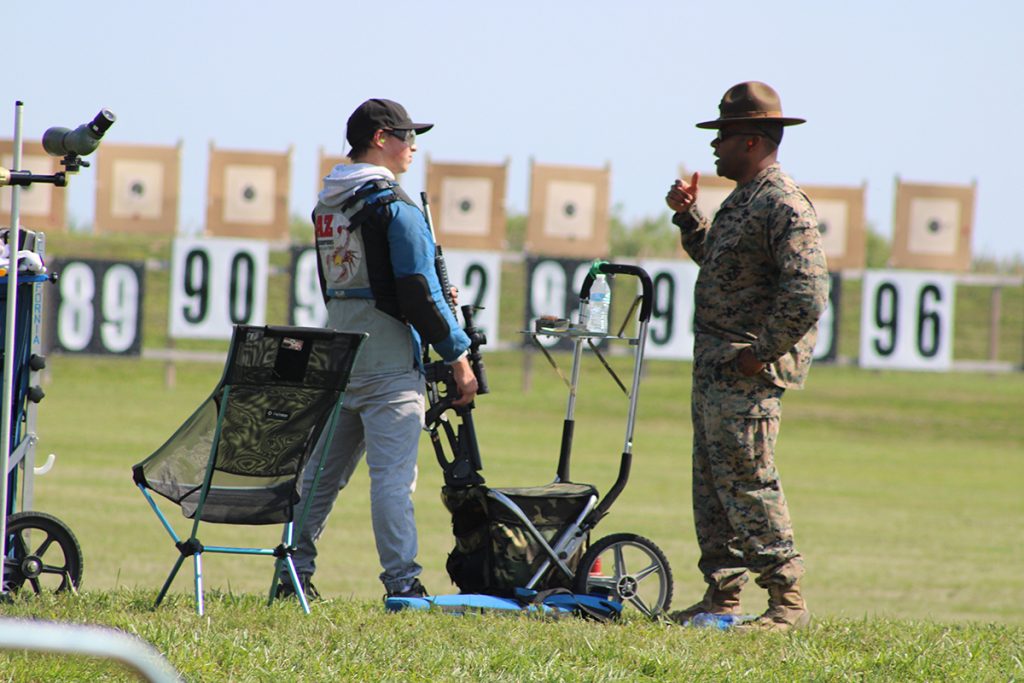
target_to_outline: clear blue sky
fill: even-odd
[[[510,160],[507,208],[522,213],[528,205],[529,162],[612,167],[612,200],[627,220],[666,213],[662,198],[681,164],[696,170],[712,170],[708,133],[692,124],[714,117],[723,90],[742,80],[764,80],[780,91],[785,112],[810,121],[789,131],[780,153],[784,168],[803,184],[867,185],[867,219],[882,234],[891,235],[894,180],[978,185],[973,253],[1003,258],[1024,257],[1024,231],[1017,199],[1022,189],[1012,168],[1024,102],[1023,4],[992,0],[965,2],[781,2],[599,1],[532,2],[286,2],[187,0],[170,3],[6,0],[0,9],[5,60],[0,82],[0,137],[12,136],[15,99],[25,101],[25,137],[38,139],[48,126],[78,126],[106,106],[119,117],[107,138],[125,143],[172,144],[183,140],[182,229],[192,232],[203,220],[208,146],[271,151],[294,150],[290,212],[307,214],[318,186],[317,149],[340,154],[346,116],[366,97],[387,97],[404,103],[416,120],[436,121],[437,128],[420,139],[420,157],[403,182],[415,193],[423,188],[425,152],[438,161],[495,163]],[[95,171],[86,169],[68,188],[70,213],[79,224],[93,221]]]

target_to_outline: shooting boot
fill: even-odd
[[[705,613],[717,615],[730,615],[737,616],[741,615],[740,602],[740,587],[723,590],[711,585],[707,590],[702,600],[687,608],[671,613],[668,617],[677,624],[684,625],[698,614]]]
[[[385,596],[385,600],[392,597],[407,598],[420,598],[429,596],[429,594],[418,578],[413,578],[410,582],[398,589],[388,591]]]
[[[810,621],[810,615],[798,584],[794,584],[790,586],[770,585],[767,590],[769,594],[768,609],[754,621],[739,627],[744,629],[785,631],[806,627]]]

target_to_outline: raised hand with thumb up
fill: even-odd
[[[666,196],[666,203],[670,209],[677,213],[688,211],[696,200],[698,190],[699,172],[694,172],[689,183],[681,179],[677,179],[671,187]]]

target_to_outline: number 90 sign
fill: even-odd
[[[950,369],[952,358],[952,338],[955,284],[952,275],[936,273],[908,271],[866,271],[864,276],[861,321],[860,366],[867,368],[881,368],[942,371]]]
[[[234,324],[263,325],[265,318],[268,265],[268,248],[265,242],[225,238],[178,238],[174,243],[171,273],[171,296],[169,316],[169,336],[174,338],[230,339]]]

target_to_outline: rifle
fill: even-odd
[[[435,244],[435,252],[434,261],[435,269],[441,285],[443,296],[451,311],[453,317],[458,318],[455,304],[451,290],[452,289],[441,245],[437,241],[433,226],[433,224],[427,192],[423,191],[421,194],[421,199],[426,223],[432,238]]]
[[[466,486],[485,483],[479,471],[482,467],[472,416],[473,402],[457,407],[452,405],[457,395],[457,388],[451,366],[441,360],[431,361],[426,344],[423,350],[423,365],[426,378],[428,402],[430,406],[425,415],[425,426],[430,436],[437,460],[443,471],[447,486]],[[465,332],[470,340],[468,359],[477,380],[479,395],[489,393],[484,364],[479,348],[487,343],[486,336],[474,323],[475,306],[468,304],[461,306]],[[435,237],[427,193],[422,191],[421,199],[428,228],[435,243],[435,267],[445,300],[457,321],[456,308],[442,248]],[[445,414],[451,408],[462,421],[456,430]],[[446,456],[439,432],[443,428],[452,453],[450,459]]]

